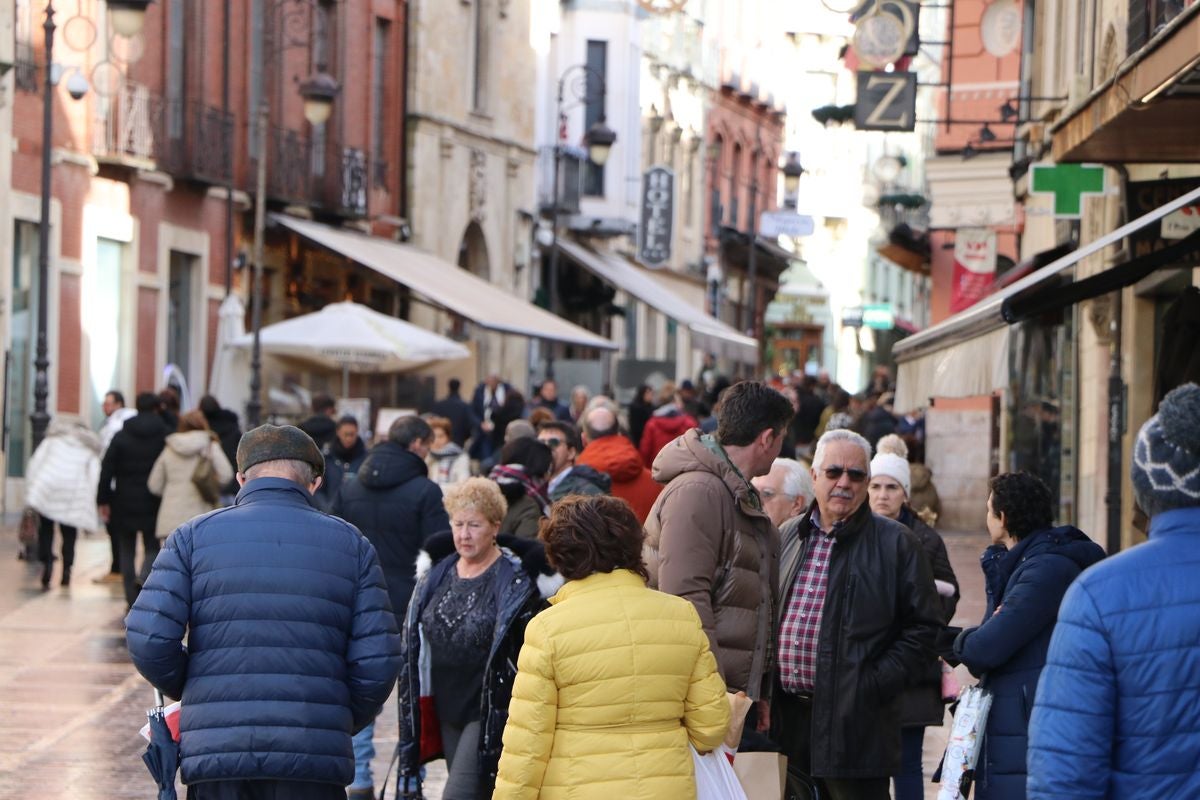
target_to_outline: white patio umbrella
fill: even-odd
[[[471,353],[467,348],[451,340],[407,322],[375,311],[365,306],[350,302],[339,302],[327,305],[319,311],[263,327],[260,331],[260,343],[264,353],[299,358],[330,368],[340,368],[343,373],[343,396],[348,394],[349,372],[399,372],[436,361],[468,358]],[[246,349],[252,345],[252,334],[246,334],[237,341]]]
[[[212,370],[207,391],[225,408],[231,409],[239,414],[244,414],[249,395],[249,379],[250,375],[249,352],[240,346],[240,341],[245,335],[245,307],[239,295],[231,292],[222,302],[219,310],[217,333]]]

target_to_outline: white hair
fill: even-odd
[[[244,471],[243,476],[247,481],[262,477],[276,477],[288,479],[307,487],[316,479],[316,471],[313,465],[301,460],[289,459],[274,459],[268,461],[260,462],[249,467]]]
[[[864,454],[864,469],[869,469],[872,456],[872,448],[868,441],[860,435],[847,429],[837,429],[827,432],[821,436],[817,443],[812,462],[812,469],[818,472],[823,468],[824,462],[825,449],[830,443],[839,442],[845,442],[853,444],[861,448]]]
[[[815,495],[814,485],[809,470],[796,460],[784,458],[776,458],[773,463],[772,468],[782,468],[784,472],[782,487],[783,493],[795,498],[803,497],[806,501],[811,502]]]

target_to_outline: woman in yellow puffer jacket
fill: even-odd
[[[643,529],[625,501],[607,496],[575,496],[556,503],[541,533],[549,561],[568,581],[549,602],[553,605],[529,622],[520,654],[493,800],[557,800],[649,800],[696,797],[690,742],[700,753],[712,750],[723,740],[730,717],[726,691],[695,609],[689,601],[647,589],[642,552]]]

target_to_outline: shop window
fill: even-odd
[[[174,364],[190,381],[192,377],[191,366],[192,334],[194,307],[197,294],[194,286],[198,268],[199,258],[192,254],[172,250],[170,254],[169,269],[166,359],[168,364]]]
[[[4,421],[7,432],[5,451],[7,459],[7,474],[12,477],[23,476],[29,455],[30,415],[33,405],[34,351],[36,331],[36,314],[37,302],[35,277],[38,258],[38,224],[16,219],[14,226],[11,296],[11,324],[9,349],[5,373],[6,382],[5,389],[7,417]]]
[[[84,291],[88,300],[83,310],[85,331],[88,342],[89,405],[92,421],[104,420],[102,405],[105,394],[113,388],[119,388],[121,352],[120,329],[121,289],[121,275],[126,246],[122,242],[99,237],[96,241],[96,259],[94,267],[84,275]]]
[[[1056,519],[1059,524],[1069,524],[1075,521],[1076,381],[1075,348],[1073,338],[1075,306],[1060,313],[1020,323],[1010,329],[1008,412],[1010,421],[1008,471],[1024,470],[1037,475],[1048,484],[1055,502]]]

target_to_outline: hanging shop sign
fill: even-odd
[[[653,14],[668,14],[682,11],[687,4],[687,0],[638,0],[638,5],[644,10]]]
[[[1034,194],[1054,194],[1054,214],[1056,218],[1077,219],[1081,218],[1082,198],[1086,195],[1102,195],[1105,190],[1105,169],[1099,166],[1073,163],[1062,164],[1036,164],[1031,167],[1031,177],[1030,192]]]
[[[903,55],[914,56],[919,52],[920,43],[919,29],[920,0],[868,0],[851,15],[851,21],[857,25],[854,40],[855,49],[860,59],[867,61],[859,45],[859,34],[866,28],[874,28],[877,33],[887,33],[890,47],[896,49],[897,45],[890,42],[893,30],[902,38],[891,59],[881,64],[871,64],[880,68],[897,60]],[[878,21],[871,23],[873,17],[891,18],[899,27]]]
[[[655,267],[661,266],[671,258],[674,210],[674,172],[668,168],[656,165],[645,172],[642,185],[639,247],[639,260],[648,266]]]
[[[987,228],[960,228],[955,232],[954,269],[950,312],[956,313],[973,305],[989,293],[994,282],[997,259],[996,233]]]
[[[916,72],[891,72],[857,71],[857,94],[855,110],[855,125],[858,130],[897,131],[913,131],[915,126],[915,106],[917,83]]]
[[[1128,235],[1129,244],[1134,257],[1143,256],[1162,249],[1200,228],[1200,205],[1188,205],[1162,218],[1160,225],[1149,225]],[[1126,197],[1127,219],[1136,219],[1199,187],[1200,179],[1192,177],[1145,181],[1132,181],[1127,184]]]

